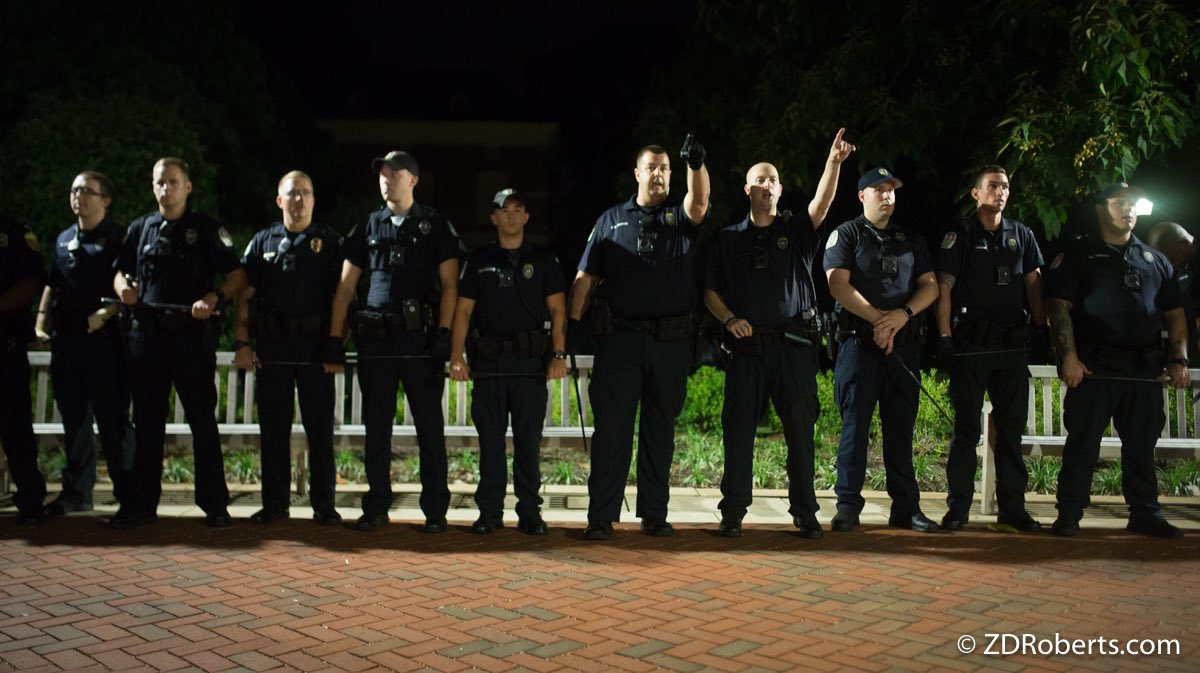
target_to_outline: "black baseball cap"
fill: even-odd
[[[1136,199],[1144,197],[1146,192],[1139,187],[1129,185],[1128,183],[1122,181],[1111,184],[1098,194],[1096,198],[1097,203],[1104,203],[1110,198],[1122,193],[1128,193]]]
[[[903,186],[903,182],[891,173],[888,169],[881,167],[877,167],[868,171],[861,176],[858,182],[858,190],[862,191],[869,187],[875,186],[887,181],[891,181],[895,183],[895,187],[899,188]]]
[[[523,206],[525,205],[524,200],[516,190],[511,188],[507,188],[497,192],[494,196],[492,202],[494,209],[503,209],[508,199],[514,199]]]
[[[419,171],[417,162],[411,155],[406,152],[398,150],[389,151],[384,157],[377,157],[372,162],[372,168],[374,172],[378,173],[382,165],[388,165],[394,170],[406,169],[414,176],[419,176]]]

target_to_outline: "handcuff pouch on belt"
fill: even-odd
[[[592,331],[595,336],[604,336],[613,334],[615,330],[614,319],[610,304],[607,298],[603,297],[595,297],[591,303],[590,313],[591,312]]]
[[[540,330],[527,331],[504,337],[499,337],[479,334],[477,330],[473,330],[468,348],[473,360],[495,361],[505,354],[511,354],[517,359],[530,359],[543,357],[549,341],[548,334]]]

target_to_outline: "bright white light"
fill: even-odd
[[[1153,202],[1145,198],[1139,198],[1135,205],[1135,214],[1139,216],[1146,216],[1152,214],[1153,206]]]

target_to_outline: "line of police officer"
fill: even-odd
[[[444,532],[449,499],[440,397],[446,359],[454,379],[476,378],[472,404],[482,455],[476,533],[503,526],[504,431],[513,417],[519,529],[543,535],[538,454],[546,378],[562,378],[589,305],[597,344],[591,394],[596,426],[591,463],[588,539],[609,539],[620,513],[631,459],[634,420],[640,408],[637,514],[647,535],[673,535],[666,515],[675,418],[682,408],[692,353],[695,233],[708,214],[709,181],[704,148],[689,135],[680,152],[688,168],[688,192],[680,205],[669,205],[670,159],[665,149],[651,144],[636,155],[638,194],[599,217],[580,262],[568,314],[559,264],[549,251],[524,241],[524,201],[511,189],[496,194],[492,219],[500,241],[475,252],[458,277],[465,251],[451,223],[413,198],[420,171],[412,155],[394,150],[373,163],[386,204],[346,238],[312,220],[313,181],[299,170],[283,176],[277,190],[283,221],[257,233],[239,263],[225,228],[186,207],[191,187],[186,162],[169,156],[154,164],[153,183],[160,210],[134,221],[123,238],[105,216],[113,191],[106,177],[90,171],[77,176],[70,199],[79,222],[61,233],[36,327],[39,336],[54,338],[53,375],[67,430],[68,458],[62,494],[43,511],[44,484],[30,460],[32,441],[22,413],[2,425],[22,522],[90,508],[95,467],[90,422],[97,419],[120,508],[109,524],[123,529],[156,521],[168,396],[173,383],[188,414],[196,455],[196,499],[211,527],[230,525],[215,418],[215,311],[238,292],[236,364],[261,369],[257,399],[262,430],[263,508],[250,519],[262,524],[290,516],[288,441],[296,392],[312,456],[311,501],[317,523],[336,524],[332,446],[333,373],[345,364],[344,341],[350,316],[356,326],[366,429],[365,462],[369,485],[355,529],[371,531],[387,523],[392,500],[390,462],[397,393],[402,384],[418,429],[425,532]],[[994,399],[1001,527],[1029,532],[1041,527],[1024,509],[1026,475],[1019,444],[1027,397],[1026,343],[1046,333],[1040,251],[1028,228],[1001,215],[1010,190],[1004,169],[991,165],[975,175],[976,213],[943,237],[936,272],[921,237],[891,222],[901,181],[882,167],[864,173],[857,184],[864,214],[833,229],[825,241],[824,263],[837,317],[836,401],[843,419],[832,530],[846,533],[858,525],[871,417],[879,405],[892,526],[927,532],[959,529],[968,522],[983,393]],[[1151,453],[1164,419],[1151,386],[1187,384],[1187,325],[1178,283],[1167,259],[1133,237],[1135,189],[1121,183],[1098,195],[1099,236],[1050,265],[1050,324],[1067,383],[1067,440],[1054,533],[1073,536],[1078,527],[1102,433],[1111,417],[1124,437],[1123,462],[1131,530],[1169,538],[1180,534],[1159,513]],[[841,137],[837,133],[807,219],[779,210],[780,176],[771,164],[758,163],[747,172],[748,218],[718,233],[707,273],[705,305],[724,326],[728,352],[720,535],[737,537],[750,501],[754,429],[772,400],[785,426],[793,520],[803,538],[822,537],[812,485],[817,358],[821,330],[812,268],[842,163],[855,148]],[[948,512],[940,527],[922,514],[912,462],[912,436],[921,388],[917,357],[924,325],[912,318],[937,302],[938,366],[950,372],[955,424],[948,465]],[[10,257],[0,313],[17,316],[26,290],[42,286],[36,238],[26,232],[17,246],[7,222],[0,250]],[[129,315],[128,353],[135,415],[132,448],[120,333],[111,326],[117,297]],[[19,329],[8,329],[3,365],[20,375],[25,352]],[[365,270],[367,299],[351,316],[350,308]],[[1158,324],[1169,332],[1169,355],[1156,345]],[[98,281],[115,269],[111,294]]]

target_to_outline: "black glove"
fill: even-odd
[[[580,319],[568,318],[566,336],[566,352],[573,354],[578,354],[578,347],[582,332],[582,325]]]
[[[1030,336],[1030,340],[1028,360],[1029,364],[1049,364],[1053,362],[1051,348],[1049,329],[1045,327],[1034,328]]]
[[[943,336],[938,338],[933,361],[934,366],[938,369],[943,371],[947,371],[951,369],[954,363],[955,357],[955,348],[953,338],[949,336]]]
[[[435,361],[446,362],[450,359],[451,349],[451,333],[449,329],[444,327],[439,327],[431,343],[430,353]]]
[[[326,339],[320,354],[320,361],[326,364],[346,366],[346,358],[345,345],[342,339],[338,337],[330,336]]]
[[[689,133],[686,137],[680,152],[681,159],[693,170],[699,170],[705,161],[706,155],[706,150],[699,142],[694,139],[693,135]]]

